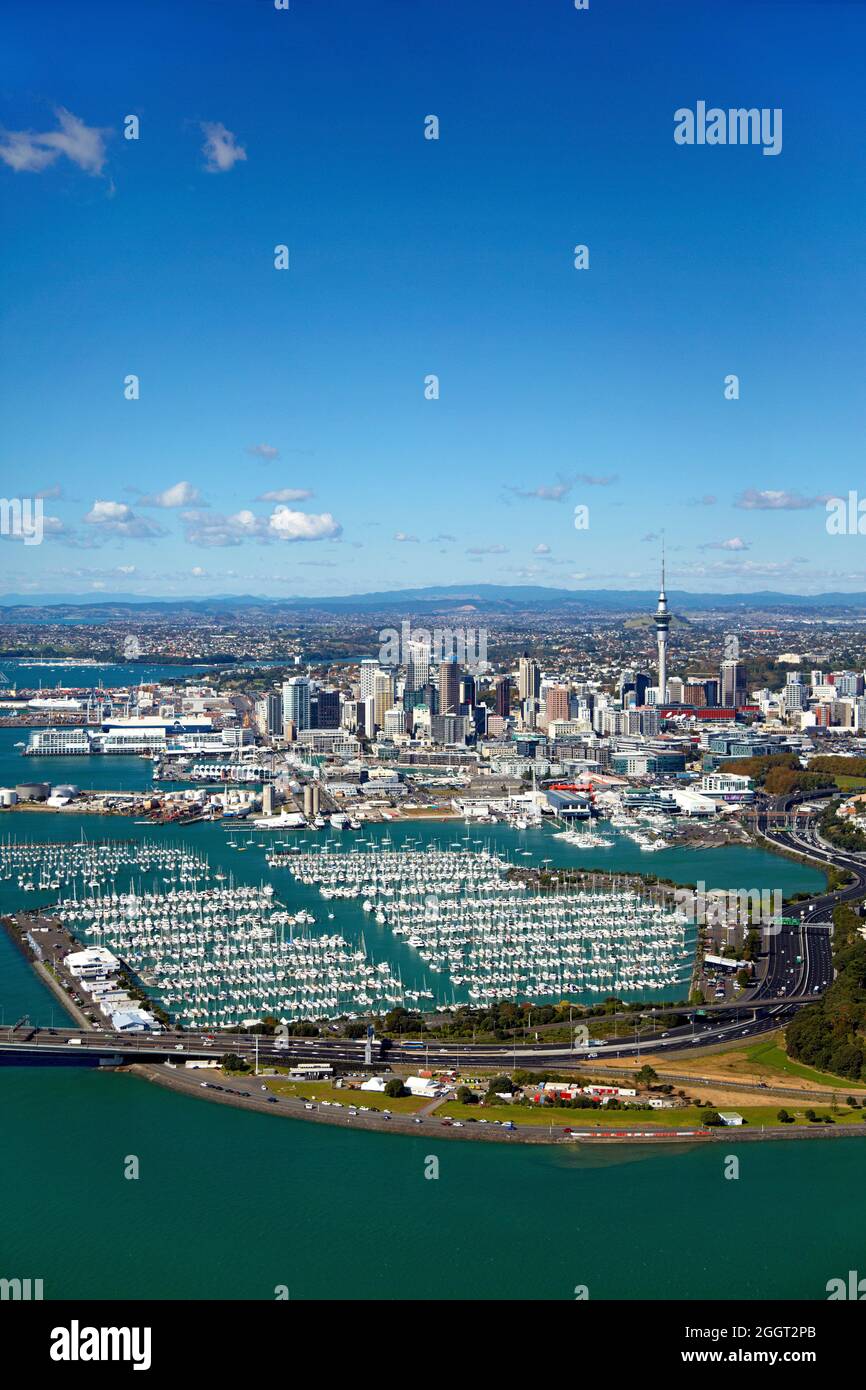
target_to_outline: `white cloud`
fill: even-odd
[[[276,541],[312,541],[340,537],[343,528],[330,513],[309,514],[278,505],[269,517],[258,516],[251,509],[243,509],[227,517],[193,510],[182,515],[186,527],[185,536],[189,543],[210,548],[236,546],[247,540],[253,540],[265,544]]]
[[[85,523],[94,527],[98,534],[104,536],[114,535],[132,539],[148,538],[165,535],[164,529],[149,519],[138,517],[128,504],[110,500],[97,500],[84,518]]]
[[[41,172],[63,155],[85,172],[94,176],[101,174],[106,158],[104,135],[110,132],[97,128],[92,128],[63,108],[55,111],[59,124],[59,130],[44,133],[0,131],[0,159],[16,172]]]
[[[312,541],[339,536],[343,530],[330,513],[308,514],[290,509],[285,506],[278,506],[269,519],[269,528],[280,540],[295,541]]]
[[[220,122],[201,122],[201,128],[206,137],[202,150],[206,160],[205,167],[208,172],[225,172],[231,170],[236,162],[245,161],[247,157],[245,148],[237,143],[236,136]]]
[[[393,540],[399,543],[419,543],[419,539],[418,536],[400,531],[394,533]]]
[[[139,505],[170,509],[183,506],[204,505],[199,490],[186,481],[180,481],[157,494],[150,496],[144,496],[139,499]]]
[[[279,456],[279,450],[275,447],[266,443],[262,443],[252,446],[248,446],[246,450],[247,454],[262,459],[263,461],[270,462],[276,460]]]
[[[533,553],[537,555],[550,555],[550,546],[545,543],[539,543],[533,548]]]

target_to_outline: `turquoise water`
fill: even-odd
[[[665,1153],[632,1148],[602,1152],[441,1141],[432,1129],[420,1137],[362,1134],[242,1112],[177,1095],[133,1077],[75,1069],[0,1067],[0,1189],[16,1197],[0,1206],[0,1275],[45,1279],[45,1298],[273,1298],[276,1285],[287,1285],[292,1299],[573,1298],[575,1285],[588,1285],[591,1298],[822,1298],[827,1279],[858,1267],[866,1241],[866,1209],[859,1199],[866,1141],[724,1145]],[[263,850],[230,851],[217,825],[161,832],[118,820],[21,814],[5,818],[1,831],[46,836],[165,834],[208,849],[241,879],[257,879],[264,866]],[[676,855],[679,875],[726,887],[731,869],[756,886],[791,874],[790,884],[814,886],[808,871],[756,851],[729,850]],[[24,1013],[47,1024],[60,1007],[4,936],[0,934],[0,1009],[7,1024]],[[473,838],[512,846],[538,834],[487,827],[469,832]],[[406,827],[380,830],[396,841],[421,834],[446,842],[451,830]],[[740,1155],[739,1181],[722,1176],[727,1153]],[[541,857],[569,847],[542,835],[536,847]],[[138,1156],[141,1178],[124,1179],[125,1159]],[[438,1181],[423,1178],[430,1154],[441,1161]],[[320,920],[323,901],[311,893]]]
[[[433,1131],[420,1138],[356,1133],[237,1111],[183,1097],[123,1075],[19,1068],[0,1071],[4,1121],[0,1143],[0,1184],[16,1198],[0,1211],[3,1273],[44,1278],[46,1298],[273,1298],[276,1285],[287,1285],[292,1299],[573,1298],[575,1285],[586,1284],[593,1299],[822,1298],[827,1279],[861,1266],[866,1236],[866,1209],[860,1199],[866,1140],[722,1145],[663,1154],[633,1148],[602,1152],[440,1141]],[[724,1179],[727,1154],[740,1157],[740,1180]],[[128,1155],[139,1157],[140,1179],[123,1178]],[[428,1154],[439,1158],[439,1180],[423,1178]]]
[[[551,859],[554,864],[595,866],[603,855],[603,867],[609,870],[647,869],[646,858],[653,858],[653,869],[681,883],[703,878],[709,888],[782,888],[786,893],[819,889],[825,880],[818,871],[760,850],[740,846],[713,850],[670,850],[646,856],[626,837],[618,837],[614,849],[581,852],[545,828],[522,832],[500,825],[471,826],[418,823],[376,825],[363,832],[259,832],[243,827],[232,830],[220,823],[204,823],[183,828],[141,826],[128,817],[99,817],[69,813],[9,812],[0,818],[0,834],[32,840],[121,839],[157,839],[194,848],[245,884],[272,880],[278,898],[294,913],[304,908],[316,918],[315,933],[338,932],[354,944],[362,943],[375,962],[388,961],[408,989],[429,988],[435,992],[437,1004],[466,1001],[466,990],[453,990],[445,976],[429,972],[417,952],[362,910],[360,900],[324,900],[315,888],[299,884],[287,869],[268,869],[265,852],[281,839],[296,845],[334,844],[344,848],[380,843],[491,848],[524,867]],[[54,903],[57,893],[50,891],[22,894],[14,881],[0,883],[0,911],[9,911],[25,902],[29,908]],[[129,891],[130,880],[121,873],[116,884],[119,892]],[[572,996],[576,1002],[594,1002],[594,995]],[[637,992],[622,997],[638,999],[654,995]]]

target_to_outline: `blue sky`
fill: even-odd
[[[826,535],[824,497],[866,487],[864,467],[864,7],[838,0],[591,0],[588,12],[565,0],[326,0],[293,0],[287,13],[266,0],[152,0],[145,6],[54,0],[7,9],[0,95],[2,494],[45,492],[49,529],[43,545],[0,544],[0,591],[335,594],[444,582],[546,583],[572,588],[651,586],[657,577],[658,533],[666,528],[670,587],[720,591],[866,589],[866,538]],[[783,151],[772,158],[754,146],[677,146],[673,112],[697,104],[783,109]],[[575,244],[590,246],[590,270],[572,268]],[[140,400],[124,400],[124,377],[140,376]],[[122,138],[126,115],[140,117],[140,139]],[[289,246],[290,270],[274,270],[273,249]],[[574,530],[574,505],[589,506],[589,529]],[[439,117],[440,140],[424,140],[424,118]],[[725,400],[724,378],[739,375],[740,399]],[[440,399],[424,399],[427,375],[440,377]]]

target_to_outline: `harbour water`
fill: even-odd
[[[434,1131],[420,1138],[359,1133],[253,1114],[186,1098],[129,1076],[76,1069],[0,1067],[0,1184],[16,1196],[0,1210],[0,1275],[44,1278],[46,1298],[270,1298],[284,1285],[292,1298],[574,1298],[576,1286],[587,1285],[591,1298],[823,1298],[827,1280],[862,1264],[866,1214],[859,1197],[866,1142],[857,1140],[717,1146],[665,1152],[635,1148],[601,1152],[437,1141]],[[178,831],[84,816],[13,812],[0,818],[0,834],[46,839],[148,836],[182,841],[249,884],[263,877],[266,836],[233,851],[248,835],[208,824]],[[821,884],[819,874],[756,850],[737,848],[712,851],[674,850],[653,855],[652,870],[683,881],[809,889]],[[415,824],[364,831],[399,842],[466,836],[530,863],[549,857],[565,863],[572,849],[541,831]],[[58,1021],[59,1006],[4,935],[0,935],[0,1008],[7,1024],[27,1012],[35,1022]],[[317,919],[324,915],[318,894],[277,871],[278,893],[296,905],[307,893]],[[600,868],[632,868],[629,841],[599,854]],[[4,884],[0,907],[35,906]],[[723,1176],[728,1152],[741,1158],[740,1181]],[[440,1160],[439,1180],[425,1180],[426,1158],[433,1152]],[[140,1178],[124,1179],[126,1157],[139,1157]]]

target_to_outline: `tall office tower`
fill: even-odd
[[[533,700],[537,698],[540,692],[541,676],[538,662],[526,653],[519,659],[518,672],[518,695],[521,702],[529,699]]]
[[[265,696],[266,708],[266,732],[270,735],[279,735],[282,731],[282,695],[278,692],[270,692]]]
[[[545,710],[548,721],[559,720],[567,720],[569,716],[569,692],[567,687],[559,685],[551,687],[546,694]]]
[[[460,680],[459,687],[459,702],[461,706],[474,707],[476,703],[477,694],[476,689],[476,682],[474,677],[470,675],[463,675]]]
[[[385,712],[394,706],[395,692],[395,684],[392,672],[379,669],[373,679],[374,719],[376,728],[384,728],[385,722]]]
[[[376,697],[372,694],[359,701],[359,731],[362,727],[364,735],[368,738],[373,738],[375,731],[375,725]]]
[[[321,689],[318,694],[318,727],[324,729],[335,729],[340,727],[340,695],[339,690]]]
[[[740,703],[741,687],[739,662],[735,658],[721,662],[720,683],[720,698],[722,707],[734,707]]]
[[[378,660],[368,658],[362,660],[360,664],[359,695],[362,700],[374,695],[374,685],[377,674],[382,670]]]
[[[510,712],[512,683],[511,678],[505,674],[496,677],[494,682],[495,714],[503,718],[507,718]]]
[[[409,692],[420,690],[430,679],[430,648],[429,644],[411,638],[408,643],[408,649],[406,661],[406,676],[405,689]]]
[[[283,684],[283,726],[285,731],[291,726],[296,736],[300,731],[310,728],[310,683],[306,677],[294,677]],[[286,737],[291,736],[286,731]]]
[[[682,703],[684,698],[684,683],[682,679],[678,677],[670,677],[667,681],[667,699],[668,703]]]
[[[663,706],[667,701],[667,638],[672,616],[668,611],[665,590],[665,565],[663,548],[662,553],[662,563],[661,586],[657,606],[653,618],[657,637],[659,678],[658,683],[658,703]]]
[[[441,662],[439,668],[439,715],[459,715],[461,667],[453,657],[452,657]]]

